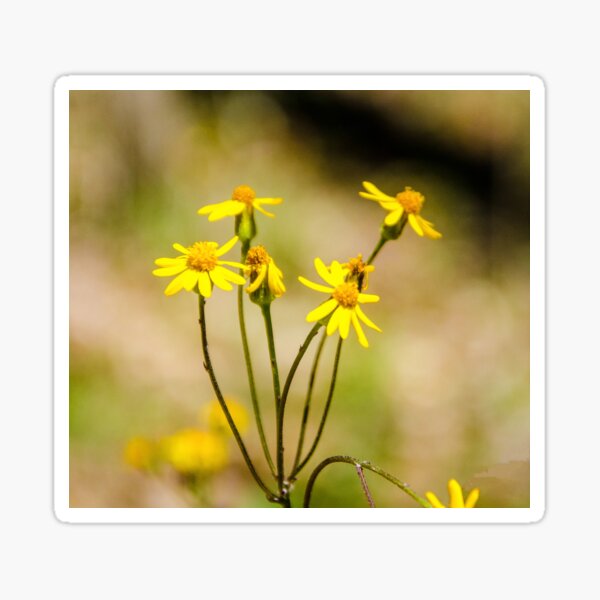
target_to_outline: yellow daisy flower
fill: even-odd
[[[154,262],[159,268],[153,271],[154,276],[163,277],[178,275],[170,283],[164,291],[167,296],[173,295],[182,290],[197,291],[206,298],[211,297],[213,284],[222,289],[228,291],[233,289],[231,283],[242,285],[246,282],[242,276],[225,268],[221,265],[244,268],[243,264],[235,262],[219,260],[219,258],[230,250],[238,240],[237,235],[220,247],[216,242],[197,242],[187,248],[177,243],[173,244],[173,248],[182,254],[175,258],[159,258]]]
[[[327,324],[327,334],[331,335],[338,330],[342,339],[347,339],[351,323],[354,328],[360,343],[363,347],[368,348],[368,342],[359,321],[377,331],[382,332],[363,312],[358,304],[379,302],[379,296],[361,293],[357,282],[347,279],[348,270],[343,268],[339,262],[334,261],[328,269],[320,258],[315,258],[314,263],[319,275],[330,287],[314,283],[300,276],[299,281],[313,290],[330,294],[331,298],[309,313],[305,319],[309,322],[316,322],[329,316],[329,320]]]
[[[358,254],[358,257],[350,258],[347,263],[343,263],[341,266],[347,271],[346,277],[357,282],[360,291],[368,289],[368,274],[375,270],[375,266],[364,263],[362,256],[362,254]]]
[[[258,290],[265,280],[270,292],[275,298],[281,297],[286,290],[282,280],[283,276],[281,271],[276,265],[262,244],[249,249],[246,259],[245,275],[250,278],[250,285],[245,289],[250,294]]]
[[[204,431],[190,428],[182,430],[163,439],[161,443],[163,456],[168,463],[180,473],[186,474],[215,472],[224,468],[228,464],[229,454],[226,441],[222,436],[214,432]]]
[[[409,223],[415,232],[421,237],[425,236],[431,239],[439,239],[443,235],[434,229],[434,224],[424,219],[420,213],[426,198],[421,193],[414,190],[410,187],[405,187],[404,191],[399,193],[394,197],[388,195],[379,190],[373,183],[365,181],[363,185],[367,192],[362,191],[358,192],[361,197],[379,202],[380,206],[389,212],[384,221],[385,226],[392,227],[400,222],[398,221],[406,214]]]
[[[201,409],[199,415],[201,422],[206,423],[208,427],[211,431],[228,435],[232,435],[227,419],[217,399],[213,399],[210,403],[204,405]],[[248,412],[242,404],[230,398],[225,398],[230,413],[235,424],[240,434],[244,434],[248,430],[249,422]]]
[[[450,508],[474,508],[479,496],[479,489],[475,488],[468,494],[466,502],[463,497],[463,491],[460,484],[454,479],[448,481],[448,489],[450,500]],[[435,494],[431,492],[427,492],[426,495],[427,500],[431,503],[433,508],[448,508],[441,503]]]
[[[197,212],[201,215],[208,215],[208,221],[215,221],[230,216],[235,216],[240,215],[246,208],[250,213],[254,208],[269,217],[274,217],[275,215],[263,209],[261,205],[277,205],[283,202],[283,198],[257,198],[254,190],[249,185],[240,185],[234,189],[231,199],[219,203],[206,205],[200,208]]]

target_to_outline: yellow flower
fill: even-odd
[[[246,276],[250,278],[250,284],[246,289],[247,293],[252,293],[258,290],[265,280],[266,280],[269,291],[276,298],[280,297],[286,290],[282,280],[283,275],[280,269],[276,265],[265,249],[261,244],[249,249],[247,254],[245,272]]]
[[[206,205],[197,211],[199,215],[208,215],[208,221],[215,221],[230,216],[236,216],[241,214],[245,209],[251,212],[255,209],[270,217],[274,217],[275,215],[263,209],[261,205],[277,205],[283,202],[283,198],[256,198],[255,192],[250,186],[244,185],[240,185],[234,189],[231,199],[219,203]]]
[[[300,276],[299,281],[311,289],[329,294],[331,298],[309,313],[305,319],[309,322],[315,322],[330,316],[327,325],[327,334],[331,335],[338,330],[342,339],[347,339],[351,323],[354,327],[360,343],[363,347],[368,348],[368,342],[361,326],[360,321],[375,330],[381,332],[380,328],[375,325],[364,313],[360,307],[359,303],[371,303],[379,301],[379,296],[361,293],[358,286],[357,282],[347,279],[348,270],[343,268],[339,262],[334,261],[328,269],[320,258],[315,258],[314,264],[319,275],[330,287],[314,283]]]
[[[479,497],[479,489],[475,488],[468,495],[466,501],[463,498],[463,491],[460,484],[454,479],[448,481],[448,490],[450,498],[450,508],[474,508],[475,505]],[[439,500],[435,494],[431,492],[427,492],[426,497],[431,504],[433,508],[447,508]]]
[[[222,289],[228,291],[233,289],[230,282],[240,285],[245,283],[244,277],[225,268],[221,265],[244,268],[241,263],[219,260],[219,258],[231,249],[238,240],[237,235],[219,248],[217,242],[197,242],[187,248],[178,243],[173,244],[173,248],[182,254],[175,258],[159,258],[154,262],[159,268],[152,271],[155,276],[163,277],[177,275],[170,283],[165,290],[166,295],[172,295],[184,289],[188,291],[194,291],[198,290],[201,295],[207,298],[211,297],[213,284]]]
[[[143,470],[150,470],[154,465],[156,456],[154,444],[146,438],[139,436],[137,436],[130,439],[127,443],[124,450],[124,461],[130,466],[136,469]]]
[[[367,192],[359,191],[361,197],[379,202],[380,206],[390,213],[385,217],[384,224],[389,227],[394,227],[406,213],[408,221],[415,232],[421,237],[425,236],[431,239],[439,239],[443,235],[434,229],[434,224],[424,219],[420,214],[425,198],[421,193],[416,191],[409,187],[405,187],[404,191],[399,193],[394,197],[388,195],[379,190],[374,184],[366,181],[362,183]]]
[[[186,474],[215,472],[225,467],[228,461],[228,451],[226,442],[222,436],[214,432],[191,429],[185,429],[161,440],[164,459],[175,468],[178,472]]]
[[[369,265],[363,262],[362,254],[358,254],[358,256],[348,260],[348,262],[341,265],[347,272],[346,276],[349,280],[353,280],[357,282],[360,291],[368,289],[368,274],[376,269],[373,265]]]
[[[231,430],[218,400],[214,399],[209,403],[204,405],[200,411],[200,418],[202,422],[207,424],[208,428],[216,432],[231,434]],[[235,424],[241,434],[247,431],[249,419],[247,411],[242,404],[230,398],[225,398],[229,410]]]

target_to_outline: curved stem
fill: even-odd
[[[256,423],[262,448],[270,470],[273,477],[276,478],[275,467],[270,453],[263,426],[254,377],[246,330],[243,303],[244,286],[238,286],[237,295],[238,315],[244,356],[253,410]],[[242,246],[241,262],[244,263],[248,252],[249,242],[245,242]],[[240,275],[244,271],[240,269]]]
[[[365,477],[362,467],[357,463],[355,466],[360,482],[369,504],[370,508],[374,508],[376,507],[372,496]]]
[[[312,473],[306,486],[304,501],[304,507],[308,509],[313,489],[316,480],[321,471],[330,464],[337,463],[347,463],[375,473],[379,475],[398,487],[424,508],[431,508],[431,504],[413,492],[407,484],[402,482],[392,475],[367,461],[363,461],[349,456],[340,455],[327,458],[318,465]]]
[[[281,395],[277,417],[277,469],[278,483],[280,492],[284,492],[284,458],[283,435],[283,427],[285,407],[290,388],[295,374],[298,367],[312,340],[318,332],[322,325],[317,322],[309,332],[305,340],[301,346],[286,378]],[[283,496],[287,496],[287,491]]]
[[[317,370],[324,344],[327,338],[326,330],[324,330],[321,340],[317,348],[309,378],[309,382],[307,392],[300,431],[298,445],[291,472],[293,478],[293,475],[296,471],[301,457],[308,418],[310,410],[310,407]]]
[[[387,239],[382,236],[368,259],[366,264],[369,265],[373,262],[376,257],[385,244],[390,240]]]
[[[267,499],[272,502],[281,503],[279,499],[271,491],[265,484],[257,472],[247,451],[240,434],[230,413],[219,386],[216,377],[211,361],[208,346],[205,317],[205,298],[199,293],[199,320],[201,331],[204,366],[209,376],[214,392],[223,411],[248,468],[257,483],[267,496]]]
[[[303,469],[314,453],[321,438],[333,397],[337,378],[337,374],[343,339],[340,337],[337,345],[332,374],[330,385],[326,402],[320,424],[314,441],[309,451],[306,456],[299,465],[292,473],[291,477],[292,479]]]
[[[261,306],[264,319],[267,338],[270,361],[272,373],[274,395],[276,408],[278,409],[281,397],[279,376],[277,360],[274,341],[274,337],[271,317],[270,306],[269,304]]]

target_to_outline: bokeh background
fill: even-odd
[[[372,461],[410,484],[419,494],[432,489],[445,501],[447,479],[455,477],[468,489],[479,486],[481,507],[527,507],[529,497],[529,93],[521,91],[167,91],[71,91],[70,146],[70,501],[72,507],[270,507],[250,477],[230,439],[227,461],[189,485],[167,464],[148,472],[134,468],[123,458],[127,442],[138,435],[156,441],[182,429],[206,427],[206,407],[214,397],[202,365],[195,295],[183,292],[169,299],[162,294],[168,280],[151,276],[155,257],[176,255],[170,244],[207,239],[223,242],[233,236],[233,219],[210,223],[195,213],[200,206],[229,198],[235,185],[248,184],[261,196],[283,196],[274,220],[258,214],[259,237],[284,272],[288,292],[272,306],[280,370],[285,374],[309,328],[304,316],[324,298],[296,281],[300,274],[317,281],[312,258],[343,260],[373,250],[385,212],[375,203],[358,197],[361,181],[368,179],[392,195],[410,185],[427,196],[423,213],[445,236],[439,241],[418,238],[408,226],[399,241],[388,244],[377,259],[368,290],[382,298],[366,312],[385,332],[367,331],[371,347],[363,350],[353,336],[344,346],[336,393],[321,445],[292,492],[298,506],[311,467],[331,454],[348,454]],[[207,308],[212,359],[225,393],[251,411],[237,324],[235,294],[216,291]],[[334,465],[321,475],[313,497],[314,506],[362,507],[366,504],[355,472],[349,465]],[[267,435],[274,444],[274,416],[269,365],[260,310],[248,303],[246,315]],[[298,373],[287,408],[286,446],[295,448],[311,356],[310,352]],[[367,473],[377,506],[415,506],[397,488]],[[330,339],[318,378],[309,436],[314,433],[323,404],[335,344]],[[244,438],[262,473],[267,473],[255,428],[250,427]]]

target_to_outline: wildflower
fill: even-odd
[[[232,434],[227,420],[218,400],[214,399],[209,403],[205,404],[201,409],[200,414],[201,421],[205,423],[211,431]],[[242,434],[248,429],[248,424],[249,420],[248,413],[242,404],[230,398],[226,398],[226,403],[232,418],[239,432]]]
[[[275,298],[280,297],[286,290],[282,280],[283,275],[281,271],[275,264],[273,260],[262,245],[259,245],[249,249],[246,259],[245,274],[250,280],[250,284],[246,289],[254,301],[260,304],[269,303]]]
[[[359,191],[361,197],[379,202],[380,206],[389,212],[384,221],[384,225],[391,228],[399,224],[402,218],[407,216],[408,222],[416,233],[421,237],[425,236],[431,239],[438,239],[442,237],[440,233],[434,229],[434,224],[424,219],[420,214],[422,208],[426,198],[419,192],[414,190],[410,187],[405,187],[404,191],[400,192],[394,197],[388,195],[379,190],[374,184],[366,181],[362,183],[367,192]]]
[[[156,455],[154,444],[145,437],[137,436],[130,439],[125,446],[123,458],[127,465],[139,470],[151,470],[155,463]]]
[[[343,263],[341,266],[347,271],[346,280],[353,280],[357,282],[359,290],[361,291],[368,288],[368,274],[374,270],[375,266],[366,264],[362,259],[362,254],[358,254],[358,256],[354,258],[350,258],[347,263]]]
[[[354,327],[360,343],[363,347],[368,348],[368,342],[361,326],[360,321],[375,330],[381,332],[380,328],[375,325],[363,312],[358,304],[365,303],[371,303],[379,301],[379,297],[375,295],[362,293],[359,289],[358,283],[353,280],[345,280],[349,270],[343,268],[339,262],[334,261],[328,270],[321,259],[315,258],[314,264],[318,274],[329,286],[314,283],[300,276],[299,281],[311,289],[329,294],[331,297],[307,315],[306,320],[310,322],[316,322],[329,317],[327,324],[327,334],[331,335],[338,330],[342,339],[346,339],[349,333],[350,323]]]
[[[170,283],[165,290],[165,294],[169,296],[175,294],[181,290],[194,291],[198,290],[201,295],[207,298],[211,297],[213,284],[222,289],[228,291],[232,290],[231,282],[242,286],[245,282],[242,276],[225,268],[221,265],[244,268],[241,263],[219,260],[219,258],[231,249],[238,240],[236,236],[220,247],[216,242],[197,242],[187,248],[177,243],[173,244],[173,248],[182,254],[175,258],[159,258],[154,263],[161,268],[153,270],[153,275],[161,277],[177,275]]]
[[[228,451],[226,442],[222,436],[214,432],[191,429],[184,429],[162,440],[163,457],[170,464],[179,472],[184,474],[203,473],[210,473],[220,470],[225,467],[228,461]]]
[[[235,216],[239,215],[245,210],[252,212],[253,208],[270,217],[274,217],[275,215],[263,209],[261,205],[277,205],[283,202],[283,198],[257,198],[254,190],[249,185],[239,185],[234,190],[231,199],[219,203],[206,205],[197,211],[199,215],[208,215],[208,221],[215,221],[230,216]]]
[[[463,498],[463,492],[460,484],[454,479],[448,481],[448,490],[450,498],[450,508],[474,508],[475,505],[479,497],[479,489],[476,488],[470,491],[465,502]],[[435,494],[427,491],[426,496],[428,500],[434,508],[447,508],[439,500]]]

